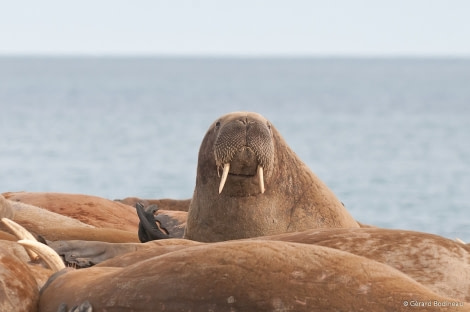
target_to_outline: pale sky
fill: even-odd
[[[307,0],[199,0],[170,0],[166,1],[150,0],[85,0],[77,1],[55,0],[0,0],[0,54],[107,55],[176,55],[267,56],[447,56],[470,57],[470,1],[466,0],[327,0],[323,1]]]

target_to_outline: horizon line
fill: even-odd
[[[187,59],[199,58],[204,59],[470,59],[470,54],[427,54],[405,53],[376,54],[370,53],[352,53],[348,54],[344,53],[316,54],[278,54],[272,53],[268,54],[264,53],[255,54],[249,53],[114,53],[110,52],[106,53],[87,53],[83,52],[65,53],[42,53],[38,52],[30,53],[4,53],[0,52],[0,58],[91,58],[164,58]]]

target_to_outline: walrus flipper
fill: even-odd
[[[157,221],[159,225],[164,227],[164,228],[167,232],[170,238],[183,238],[184,234],[185,226],[184,222],[182,225],[182,220],[176,216],[166,213],[160,213],[155,216],[155,220]]]
[[[171,238],[168,234],[162,232],[167,230],[163,228],[161,230],[156,224],[154,214],[158,209],[157,205],[152,205],[145,209],[142,203],[136,203],[136,210],[140,221],[139,224],[138,236],[140,241],[143,243],[154,240],[165,239]]]

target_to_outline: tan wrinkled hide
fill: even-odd
[[[99,228],[115,228],[132,232],[137,231],[139,221],[134,208],[124,204],[114,201],[94,196],[78,194],[56,193],[49,192],[45,193],[39,192],[10,192],[2,194],[11,201],[24,203],[45,209],[52,212],[78,220],[86,224]]]
[[[12,209],[14,216],[13,220],[34,234],[40,235],[48,240],[87,240],[113,242],[139,242],[137,234],[137,225],[126,230],[123,230],[119,227],[124,223],[131,222],[135,223],[135,221],[116,221],[116,225],[109,221],[105,222],[103,212],[94,212],[101,209],[97,203],[108,202],[103,199],[99,200],[92,205],[86,201],[72,205],[71,202],[78,197],[74,195],[70,196],[66,194],[48,193],[4,193],[4,195],[15,200],[4,200]],[[66,213],[67,208],[72,213],[74,208],[79,207],[76,205],[83,205],[74,214],[83,214],[85,219],[91,219],[96,218],[98,224],[102,224],[99,228],[89,224],[84,223]],[[123,204],[115,203],[125,207],[125,211],[129,210],[129,215],[125,214],[120,217],[112,214],[114,212],[105,209],[105,212],[114,216],[108,220],[130,217],[133,208]],[[46,206],[53,211],[47,209],[24,203],[23,201],[34,202],[50,202]],[[87,198],[88,202],[97,198],[96,197],[83,195],[77,198]],[[136,219],[135,210],[131,220]],[[5,227],[0,224],[0,230],[5,230]],[[64,203],[60,202],[63,198],[68,198]],[[61,207],[65,207],[62,212]],[[60,214],[64,211],[64,215]]]
[[[31,312],[37,311],[37,307],[39,300],[39,290],[53,273],[50,269],[46,268],[41,262],[35,263],[31,263],[27,253],[21,245],[11,241],[4,241],[0,240],[0,311]]]
[[[441,301],[456,301],[436,294],[397,270],[383,264],[345,252],[320,246],[271,241],[234,241],[189,247],[145,260],[123,268],[109,267],[96,267],[68,272],[57,277],[45,288],[40,300],[40,312],[55,312],[61,303],[65,303],[70,307],[88,300],[97,311],[232,311],[411,311],[403,305],[404,300]],[[467,306],[455,308],[413,308],[413,311],[470,311]]]
[[[39,297],[39,290],[35,280],[31,272],[26,264],[14,256],[9,254],[0,248],[0,311],[20,311],[31,312],[37,311],[37,304]]]
[[[432,234],[411,231],[373,228],[366,228],[362,229],[343,229],[313,230],[297,233],[288,233],[262,238],[283,241],[319,245],[337,249],[361,256],[386,264],[401,271],[438,294],[460,300],[470,302],[470,247],[466,245]]]

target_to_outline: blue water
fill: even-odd
[[[190,198],[194,187],[198,148],[207,128],[219,115],[238,110],[256,111],[270,119],[301,158],[340,198],[354,217],[364,223],[385,227],[418,230],[470,241],[470,60],[434,59],[275,59],[81,58],[4,58],[0,59],[0,178],[0,191],[49,191],[91,194],[112,199],[134,196],[146,198]]]

